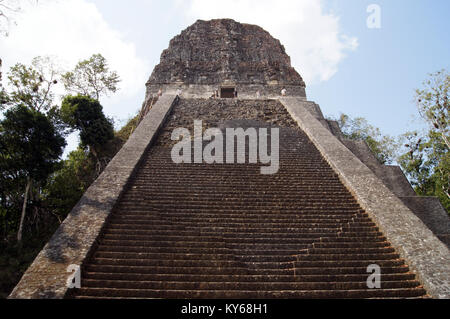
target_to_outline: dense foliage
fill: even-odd
[[[417,89],[415,98],[418,109],[418,113],[428,126],[427,130],[423,132],[407,132],[396,138],[387,135],[383,135],[379,129],[370,125],[365,118],[352,118],[347,115],[343,114],[336,120],[345,137],[354,140],[364,140],[380,163],[385,164],[398,163],[406,175],[417,194],[423,196],[437,196],[446,210],[450,213],[450,165],[449,142],[450,138],[449,99],[450,77],[448,71],[443,70],[430,75],[429,79],[424,84],[424,89]]]
[[[104,145],[114,137],[114,130],[112,121],[106,118],[103,112],[103,109],[98,100],[96,100],[86,96],[79,95],[77,96],[68,96],[63,100],[61,108],[61,118],[71,129],[80,131],[80,139],[83,146],[88,147],[95,157],[98,158],[99,152]]]
[[[449,142],[450,138],[449,99],[450,77],[448,71],[443,70],[430,75],[430,77],[424,84],[424,88],[416,91],[416,101],[420,115],[429,126],[429,129],[425,133],[415,132],[411,132],[405,133],[404,138],[406,142],[404,149],[398,159],[399,163],[409,178],[417,193],[424,196],[437,196],[445,208],[450,212],[450,165]]]
[[[398,148],[398,144],[394,138],[387,135],[383,135],[379,129],[369,124],[366,119],[360,117],[353,119],[349,116],[345,114],[342,114],[337,121],[340,128],[344,136],[349,139],[356,140],[361,140],[365,141],[372,152],[381,164],[390,164],[395,161],[396,151]]]
[[[66,73],[62,77],[66,90],[73,94],[78,94],[90,97],[98,100],[102,94],[108,95],[110,93],[115,93],[118,89],[117,85],[121,81],[118,75],[115,71],[110,71],[106,60],[101,54],[95,54],[88,59],[81,61],[77,64],[74,70]]]
[[[1,90],[0,98],[2,114],[0,125],[0,297],[6,297],[39,251],[106,165],[98,166],[99,154],[107,159],[112,158],[129,136],[123,132],[115,136],[112,121],[105,116],[100,102],[89,95],[66,96],[59,107],[56,102],[55,88],[59,84],[61,73],[50,58],[37,57],[33,60],[31,65],[17,64],[10,69],[7,77],[9,85]],[[78,149],[70,153],[66,160],[62,160],[61,155],[66,144],[65,137],[71,131],[79,131],[81,143]],[[97,54],[96,59],[106,65],[104,58]],[[105,93],[105,89],[92,88],[100,94]],[[118,75],[113,78],[118,82]],[[113,92],[117,89],[109,87]]]
[[[59,159],[63,152],[63,148],[66,144],[65,140],[59,132],[57,132],[51,121],[43,114],[37,111],[29,109],[23,105],[19,105],[6,112],[4,120],[0,122],[0,168],[1,180],[9,181],[14,180],[26,180],[24,196],[24,200],[17,238],[20,243],[22,239],[22,232],[28,198],[33,183],[41,183],[45,182],[49,175],[56,170]]]

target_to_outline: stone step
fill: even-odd
[[[242,228],[255,230],[268,228],[285,230],[290,229],[298,229],[319,227],[330,228],[351,226],[349,227],[376,227],[375,223],[369,221],[365,222],[360,221],[356,222],[354,219],[340,220],[334,220],[333,222],[329,220],[306,220],[292,221],[292,219],[285,219],[255,220],[251,218],[232,218],[217,218],[219,217],[205,219],[200,217],[192,217],[188,218],[184,217],[182,221],[168,221],[162,220],[158,215],[153,218],[144,219],[137,219],[131,220],[127,218],[118,218],[112,217],[109,224],[111,228],[118,229],[148,229],[152,227],[156,227],[161,230],[166,229],[172,229],[189,228],[189,230],[202,229],[226,229],[239,227]]]
[[[306,233],[318,233],[319,229],[322,233],[351,232],[360,231],[366,233],[377,232],[377,227],[364,227],[349,225],[349,223],[340,223],[332,224],[323,222],[324,227],[321,227],[320,223],[289,223],[289,221],[284,222],[272,223],[270,220],[269,223],[250,223],[246,220],[242,222],[228,223],[210,223],[215,226],[208,225],[206,222],[196,224],[195,222],[187,220],[174,224],[164,218],[162,218],[159,222],[151,223],[136,224],[136,229],[133,230],[132,224],[124,224],[115,222],[111,224],[111,231],[124,233],[131,231],[137,234],[143,234],[146,232],[153,232],[160,231],[166,233],[178,230],[184,234],[188,232],[193,233],[216,233],[220,235],[231,233],[247,233],[247,230],[252,231],[258,230],[262,233],[289,233],[303,231]]]
[[[370,241],[376,243],[382,243],[386,242],[386,237],[380,237],[369,238],[361,237],[344,237],[334,238],[320,237],[318,238],[298,238],[294,241],[290,240],[286,240],[282,242],[269,241],[265,239],[256,241],[248,240],[249,241],[233,242],[231,241],[223,242],[223,247],[233,247],[234,249],[238,249],[244,247],[297,247],[300,245],[311,244],[315,242],[339,244],[340,243],[358,243],[366,241]],[[187,240],[177,241],[169,241],[165,238],[157,240],[145,240],[123,239],[103,239],[101,242],[102,245],[117,246],[122,246],[127,247],[131,246],[142,247],[148,246],[159,247],[202,247],[217,248],[218,242],[216,241],[201,241],[195,240],[191,241]]]
[[[238,251],[242,254],[249,253],[257,255],[291,255],[296,254],[302,250],[313,247],[331,247],[331,249],[342,249],[355,248],[370,249],[379,248],[392,249],[389,243],[385,242],[375,243],[338,243],[322,244],[317,242],[300,244],[263,244],[257,245],[253,244],[249,245],[245,244],[226,244],[225,247],[216,247],[211,243],[202,243],[196,246],[194,243],[184,242],[185,246],[182,246],[183,243],[176,243],[180,245],[166,246],[157,246],[157,244],[150,246],[139,246],[135,245],[131,246],[103,245],[99,245],[97,251],[100,252],[135,253],[175,253],[198,254],[230,254]]]
[[[316,254],[322,256],[327,254],[331,257],[346,254],[349,256],[361,255],[372,256],[379,256],[383,254],[395,253],[393,248],[365,248],[363,249],[338,249],[334,250],[330,249],[307,249],[286,251],[285,249],[282,254],[278,251],[269,252],[265,251],[250,251],[252,250],[236,251],[228,250],[221,253],[206,251],[201,251],[197,253],[181,251],[173,249],[172,253],[157,251],[159,252],[113,252],[97,251],[94,258],[119,259],[129,258],[127,259],[158,260],[170,259],[177,260],[216,260],[259,261],[286,261],[293,262],[293,261],[309,259],[305,254]]]
[[[299,200],[293,200],[281,198],[268,200],[256,199],[243,199],[234,201],[230,199],[217,200],[213,200],[209,198],[202,198],[201,196],[185,197],[183,196],[167,198],[154,198],[150,196],[141,196],[140,199],[137,195],[135,198],[125,198],[119,207],[126,208],[159,207],[163,205],[169,209],[172,208],[182,207],[189,208],[197,208],[201,209],[206,207],[217,208],[215,203],[222,202],[221,208],[222,207],[230,209],[231,208],[246,210],[249,202],[252,202],[252,210],[260,208],[268,209],[270,208],[287,209],[295,207],[298,209],[307,209],[324,207],[338,209],[343,208],[356,210],[359,208],[356,203],[348,202],[343,199],[332,199],[324,197],[323,199],[309,200],[302,199],[299,195]]]
[[[142,298],[189,299],[297,299],[301,298],[316,299],[340,299],[353,298],[351,299],[396,297],[400,298],[411,297],[420,297],[427,293],[420,287],[415,288],[381,289],[343,290],[310,290],[282,291],[278,290],[272,291],[205,291],[194,290],[192,291],[186,290],[160,290],[130,289],[87,288],[82,288],[77,294],[87,297],[97,297]]]
[[[289,210],[285,209],[279,210],[275,209],[269,210],[256,210],[254,211],[234,209],[215,211],[204,209],[187,209],[179,210],[173,209],[169,210],[151,209],[147,210],[143,207],[131,210],[127,210],[121,207],[116,207],[114,216],[120,215],[123,218],[128,218],[151,219],[158,218],[162,220],[167,219],[170,221],[177,220],[177,223],[181,217],[186,219],[195,218],[211,219],[222,218],[232,219],[237,218],[257,221],[262,220],[278,220],[287,221],[291,220],[298,221],[315,219],[318,220],[326,220],[331,221],[345,219],[355,219],[363,216],[354,211],[337,210],[333,211],[327,211],[323,209],[317,209],[316,214],[309,210]]]
[[[265,206],[252,207],[244,206],[234,207],[230,205],[216,206],[210,206],[206,205],[194,207],[185,207],[180,203],[178,207],[159,205],[144,205],[125,203],[121,203],[117,206],[116,211],[120,210],[123,216],[128,214],[135,215],[135,213],[152,214],[156,212],[162,216],[175,216],[176,213],[183,215],[190,213],[200,214],[205,213],[211,216],[222,217],[232,217],[233,215],[237,217],[244,216],[262,217],[269,216],[298,218],[311,217],[316,217],[338,218],[342,216],[347,217],[349,216],[354,217],[360,210],[352,207],[332,207],[328,206],[314,207],[274,207],[269,209]]]
[[[241,243],[226,243],[221,247],[217,247],[217,243],[213,242],[147,242],[146,245],[139,245],[139,243],[131,242],[124,242],[122,247],[118,241],[108,241],[104,240],[98,247],[98,251],[125,252],[140,252],[144,253],[161,252],[173,253],[173,252],[196,253],[206,253],[210,252],[227,254],[234,250],[243,252],[250,251],[255,254],[258,252],[267,252],[267,254],[278,254],[278,252],[296,252],[309,247],[312,246],[310,239],[300,243],[293,244],[279,243],[267,243],[257,244],[253,243],[249,244]]]
[[[277,187],[276,189],[272,189],[270,183],[263,185],[251,185],[253,186],[251,190],[246,187],[239,189],[234,184],[216,184],[214,190],[202,184],[197,185],[192,183],[188,185],[178,184],[163,184],[155,185],[136,181],[130,189],[130,192],[137,191],[146,191],[166,193],[167,192],[171,192],[175,194],[179,192],[206,193],[206,194],[215,193],[219,190],[225,194],[235,194],[241,192],[246,195],[251,194],[297,194],[305,192],[325,192],[331,195],[335,193],[340,195],[348,193],[342,184],[330,185],[326,183],[311,185],[295,185],[295,186],[287,184],[280,185],[280,183],[271,183]],[[247,186],[248,184],[241,184]]]
[[[167,281],[134,281],[102,280],[84,279],[82,282],[82,288],[107,288],[122,289],[145,290],[186,290],[209,291],[283,291],[310,290],[363,290],[368,288],[366,281],[356,282],[260,282],[195,282],[177,281],[173,282]],[[405,280],[401,281],[381,281],[381,289],[416,288],[420,286],[420,282],[413,280]]]
[[[193,274],[158,274],[114,273],[88,272],[83,273],[85,279],[100,280],[144,281],[153,281],[160,282],[164,281],[173,282],[222,282],[256,282],[260,283],[265,282],[330,282],[334,283],[339,282],[363,282],[367,280],[367,274],[341,275],[265,275],[215,275]],[[380,280],[383,282],[404,280],[411,281],[415,279],[414,273],[395,273],[393,274],[381,274]]]
[[[131,241],[144,243],[145,242],[167,242],[171,243],[178,242],[182,243],[185,242],[194,242],[196,241],[216,243],[261,243],[275,242],[294,243],[303,243],[307,240],[325,241],[323,239],[330,240],[332,239],[338,241],[340,239],[357,238],[361,238],[360,236],[370,237],[381,240],[380,233],[366,234],[361,234],[357,233],[353,234],[349,233],[345,234],[345,237],[340,237],[336,234],[330,233],[305,233],[294,237],[284,236],[269,234],[265,237],[259,234],[253,234],[250,236],[231,237],[211,236],[202,235],[194,236],[178,236],[170,235],[172,236],[156,235],[118,235],[104,234],[103,236],[105,240],[119,240],[124,242]]]
[[[354,199],[347,195],[330,194],[326,194],[327,198],[323,198],[324,195],[316,192],[314,194],[311,190],[311,194],[299,193],[287,196],[286,194],[274,194],[272,195],[256,194],[244,196],[244,194],[226,194],[222,193],[218,194],[190,193],[183,194],[171,193],[160,194],[152,192],[134,192],[124,195],[123,200],[128,201],[139,200],[151,200],[155,199],[160,200],[172,200],[175,198],[180,198],[185,197],[190,200],[213,201],[222,200],[225,198],[230,201],[238,202],[252,200],[266,202],[266,203],[284,201],[292,202],[313,201],[320,201],[324,199],[328,201],[333,201],[337,203],[344,201],[350,203],[357,203]]]
[[[272,238],[297,238],[300,232],[302,234],[336,234],[341,233],[350,234],[354,233],[361,234],[371,234],[378,236],[382,234],[374,227],[372,228],[364,228],[360,227],[350,228],[346,228],[337,226],[333,228],[317,227],[312,228],[308,227],[300,228],[264,229],[238,228],[232,229],[230,228],[226,229],[222,228],[218,229],[184,230],[161,230],[152,228],[150,229],[134,229],[130,228],[126,229],[122,228],[109,227],[103,234],[114,236],[112,235],[151,236],[173,236],[173,235],[190,237],[195,236],[202,238],[205,236],[219,236],[227,239],[232,238],[240,238],[241,236],[249,238],[263,238],[267,237]]]
[[[292,258],[291,256],[301,253],[301,249],[306,249],[309,245],[303,245],[303,247],[295,249],[261,250],[256,249],[236,250],[228,248],[198,248],[186,247],[182,248],[172,247],[134,247],[130,249],[130,247],[124,247],[102,246],[98,248],[94,256],[101,258],[131,258],[136,259],[141,258],[145,259],[154,258],[160,258],[161,255],[181,256],[177,259],[203,259],[232,259],[239,254],[245,257],[249,257],[253,256],[262,257],[267,256],[275,258],[285,257]]]
[[[249,255],[244,257],[249,260],[238,260],[238,258],[227,259],[223,260],[219,259],[202,260],[190,259],[172,259],[181,256],[176,254],[161,254],[162,259],[149,259],[139,258],[135,259],[129,258],[106,258],[94,257],[91,262],[92,265],[125,266],[158,267],[172,267],[176,268],[180,267],[189,268],[226,268],[230,269],[241,268],[263,272],[267,270],[286,269],[291,269],[296,268],[301,274],[301,268],[324,267],[367,267],[372,264],[376,264],[382,267],[400,267],[404,261],[399,259],[393,260],[386,255],[379,254],[363,255],[359,256],[353,255],[342,258],[344,256],[334,255],[329,256],[315,255],[301,256],[301,258],[292,257],[290,261],[250,261]],[[266,255],[263,257],[269,259]],[[307,257],[316,257],[314,258],[305,258]],[[297,259],[302,261],[295,261]]]
[[[351,263],[334,263],[330,265],[332,263],[308,262],[302,264],[306,267],[277,268],[271,269],[267,268],[263,269],[253,269],[246,267],[225,267],[221,268],[213,267],[185,267],[163,266],[149,266],[97,264],[86,264],[82,269],[87,272],[117,273],[152,274],[171,274],[175,275],[183,274],[196,275],[200,274],[205,275],[263,275],[267,276],[278,275],[302,276],[309,275],[366,275],[368,279],[367,266],[367,262],[359,264],[364,266],[343,266]],[[382,266],[382,274],[390,274],[409,273],[409,267],[402,265],[398,265],[402,262],[398,262],[391,266]],[[165,262],[170,264],[170,261]]]
[[[167,229],[187,229],[191,230],[200,229],[233,229],[239,227],[244,227],[250,229],[264,229],[271,228],[275,229],[298,228],[303,228],[307,227],[311,228],[323,226],[326,228],[333,228],[337,225],[344,227],[348,225],[356,227],[374,227],[372,222],[353,222],[352,219],[342,220],[338,220],[329,218],[319,219],[314,219],[286,218],[282,219],[273,217],[254,219],[250,217],[233,218],[219,217],[204,217],[178,216],[179,220],[176,222],[167,217],[161,217],[156,214],[153,216],[135,216],[128,215],[127,218],[121,217],[122,218],[111,217],[109,224],[112,228],[133,228],[134,225],[138,229],[147,229],[152,226],[162,230]],[[177,219],[177,216],[172,217]]]

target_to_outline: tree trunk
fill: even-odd
[[[22,242],[23,225],[24,223],[25,218],[26,210],[28,199],[28,194],[29,194],[32,182],[31,178],[29,176],[27,179],[27,183],[24,196],[24,200],[22,210],[20,223],[18,232],[17,236],[17,240],[19,244]]]

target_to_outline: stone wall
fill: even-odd
[[[413,196],[409,197],[400,197],[404,204],[414,212],[440,240],[450,248],[450,219],[448,214],[443,207],[438,198],[434,197],[426,197]]]
[[[410,184],[401,170],[399,166],[390,166],[381,164],[374,155],[365,141],[358,141],[342,138],[341,137],[341,142],[367,166],[374,172],[395,195],[400,196],[417,196]]]

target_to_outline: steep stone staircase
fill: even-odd
[[[170,155],[170,147],[162,140],[168,136],[162,134],[155,146],[151,148],[109,220],[90,259],[82,268],[82,288],[74,291],[70,297],[79,298],[405,298],[426,297],[426,292],[391,245],[355,200],[304,133],[298,129],[281,127],[280,169],[277,175],[260,175],[261,164],[173,164]],[[377,263],[381,268],[381,289],[367,288],[367,266]]]

